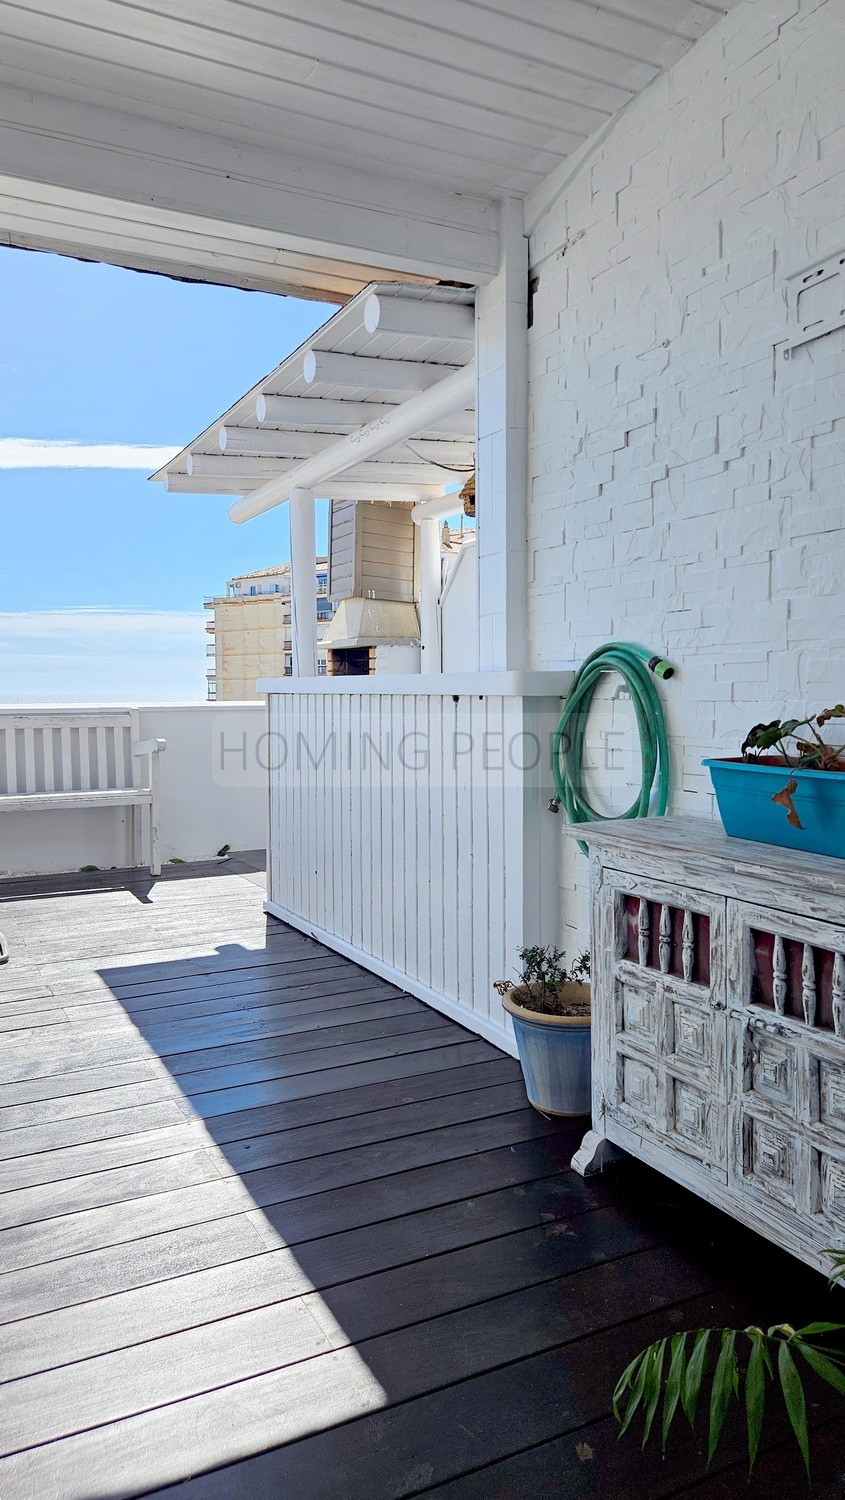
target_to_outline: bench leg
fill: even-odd
[[[143,854],[143,826],[142,809],[140,805],[134,805],[130,811],[130,861],[132,868],[142,864]]]
[[[149,834],[150,838],[150,873],[154,876],[161,876],[161,840],[157,805],[154,800],[150,806]]]

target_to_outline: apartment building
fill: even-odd
[[[257,699],[256,682],[260,677],[290,675],[292,670],[291,591],[290,563],[284,564],[235,577],[227,581],[225,594],[205,597],[204,606],[211,614],[205,628],[209,637],[206,650],[210,660],[207,672],[207,695],[209,700],[240,701]],[[326,653],[322,646],[322,638],[334,611],[328,597],[328,558],[319,556],[316,560],[315,582],[318,624],[318,673],[326,672]]]

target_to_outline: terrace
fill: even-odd
[[[291,522],[293,677],[267,678],[245,724],[236,705],[125,708],[122,782],[97,709],[82,737],[56,710],[0,716],[0,902],[12,960],[0,968],[3,1330],[0,1487],[4,1500],[114,1500],[156,1493],[220,1500],[572,1497],[793,1496],[806,1482],[784,1414],[773,1412],[750,1485],[738,1411],[708,1474],[699,1434],[674,1434],[666,1458],[616,1435],[610,1398],[619,1369],[649,1340],[703,1324],[839,1318],[819,1273],[845,1235],[845,867],[841,859],[724,837],[702,758],[733,755],[750,725],[841,701],[845,362],[845,0],[559,0],[431,0],[422,19],[402,0],[264,3],[95,0],[0,0],[0,237],[10,244],[343,304],[324,326],[159,472],[171,495],[202,494],[240,523],[283,505]],[[575,668],[605,642],[634,642],[675,671],[653,690],[666,724],[669,819],[590,825],[591,866],[561,829],[545,746]],[[511,1024],[492,987],[526,944],[584,945],[594,948],[592,1146],[625,1146],[629,1161],[585,1180],[569,1166],[584,1131],[526,1106]],[[340,505],[356,584],[334,643],[374,675],[315,677],[315,495]],[[605,811],[626,807],[639,785],[637,720],[626,692],[603,683],[590,766]],[[814,1497],[842,1497],[842,1420],[829,1389],[809,1387]],[[477,539],[445,579],[437,529],[472,464]],[[161,878],[141,874],[130,789],[152,806],[161,737],[161,828],[148,853]],[[375,561],[394,596],[365,577],[358,507],[379,504],[390,549]],[[364,627],[400,606],[421,670],[380,668],[379,648],[410,643]],[[214,855],[265,843],[267,891],[254,860]],[[149,787],[125,783],[139,756],[149,757]]]
[[[295,1494],[298,1500],[384,1500],[421,1495],[451,1500],[551,1497],[788,1496],[805,1489],[796,1448],[779,1420],[769,1430],[754,1481],[747,1484],[739,1422],[707,1477],[700,1443],[679,1433],[663,1463],[617,1435],[609,1400],[620,1367],[648,1340],[702,1323],[824,1316],[826,1299],[819,1277],[647,1169],[634,1164],[586,1183],[567,1166],[580,1130],[546,1120],[526,1106],[516,1062],[419,1001],[263,913],[259,859],[168,869],[158,882],[136,872],[5,881],[2,914],[13,958],[3,977],[0,1148],[3,1157],[1,1491],[6,1500],[50,1494],[72,1500],[161,1494],[203,1500]],[[840,1495],[844,1424],[821,1389],[812,1406],[815,1496]]]

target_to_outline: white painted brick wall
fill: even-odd
[[[638,640],[673,660],[678,674],[663,689],[674,759],[673,811],[715,816],[703,755],[734,753],[746,728],[762,717],[818,707],[845,695],[845,334],[837,331],[782,360],[786,328],[785,276],[845,246],[845,0],[745,0],[643,94],[577,165],[545,183],[526,205],[532,269],[539,276],[530,341],[528,569],[532,666],[552,667],[583,658],[604,640]],[[586,862],[574,852],[564,860],[563,920],[571,947],[585,930]],[[598,780],[622,807],[625,778],[599,767]]]

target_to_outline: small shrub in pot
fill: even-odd
[[[495,986],[512,1021],[529,1102],[543,1114],[558,1116],[581,1116],[590,1112],[590,955],[585,951],[567,968],[565,952],[552,945],[519,949],[520,968],[514,980],[499,980]]]

